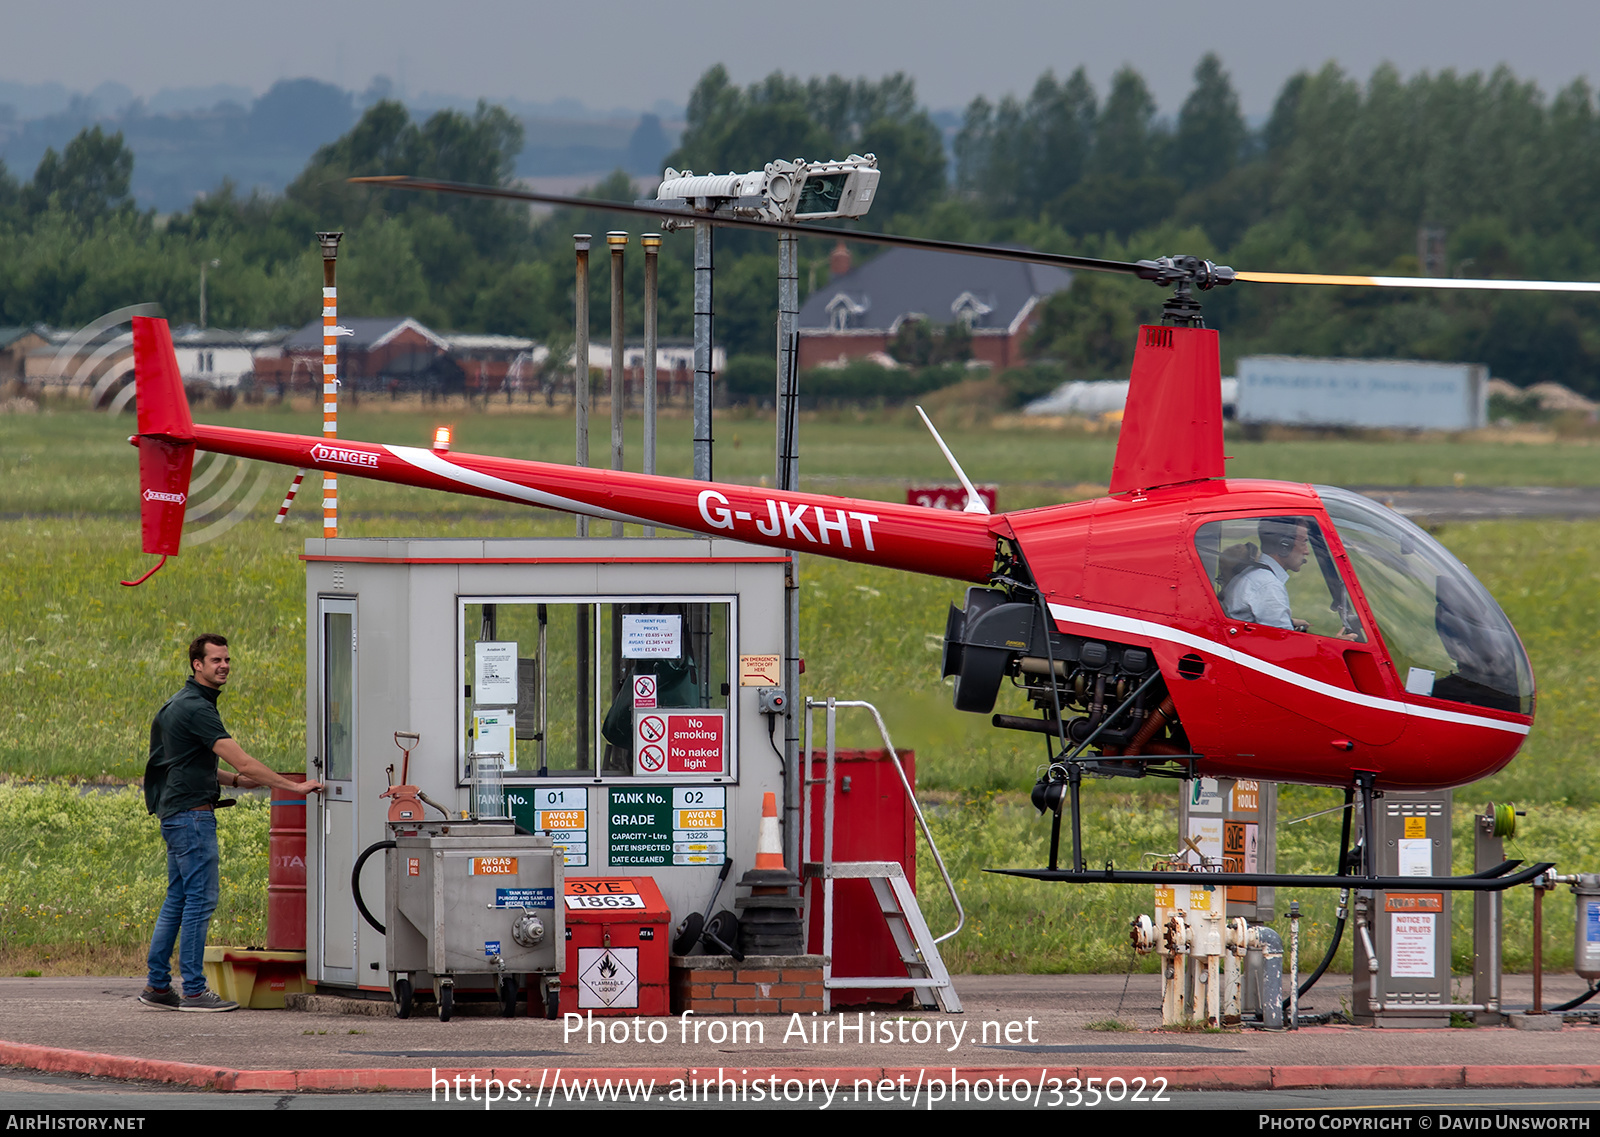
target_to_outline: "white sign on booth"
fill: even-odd
[[[682,655],[682,616],[675,614],[623,614],[622,619],[622,657],[626,659],[679,659]]]

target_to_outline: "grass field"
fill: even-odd
[[[270,517],[289,475],[281,470],[252,518],[213,542],[190,548],[141,589],[115,583],[146,565],[138,546],[136,454],[125,442],[132,419],[62,412],[0,417],[0,550],[0,670],[9,677],[0,704],[0,771],[21,779],[134,779],[142,770],[149,713],[184,680],[184,644],[200,630],[225,630],[237,664],[225,720],[253,753],[282,770],[304,764],[303,577],[298,557],[316,506],[304,500],[282,529]],[[955,966],[970,970],[1117,969],[1128,966],[1122,923],[1149,902],[1142,889],[1110,896],[989,876],[983,867],[1043,864],[1048,827],[1024,802],[1043,752],[1037,741],[954,711],[937,669],[945,609],[963,587],[946,581],[807,558],[801,566],[805,695],[871,699],[884,710],[897,744],[918,750],[920,776],[969,909],[969,929],[950,945]],[[1489,782],[1457,791],[1458,858],[1471,855],[1464,817],[1491,797],[1530,806],[1517,854],[1592,872],[1600,795],[1593,766],[1600,705],[1594,662],[1600,655],[1600,523],[1531,521],[1445,525],[1436,532],[1496,594],[1526,642],[1540,687],[1538,720],[1522,756]],[[0,966],[45,955],[76,960],[95,935],[112,954],[135,952],[151,913],[160,838],[130,798],[12,782],[0,800]],[[1600,479],[1593,446],[1555,441],[1518,443],[1420,438],[1401,444],[1364,440],[1229,442],[1233,474],[1352,484],[1596,484]],[[1002,508],[1070,499],[1105,481],[1115,443],[1110,436],[982,424],[952,427],[946,437],[976,480],[999,482]],[[806,417],[801,428],[805,488],[863,496],[899,496],[907,479],[946,479],[938,451],[903,413]],[[570,518],[342,478],[342,532],[354,536],[571,534]],[[392,413],[374,408],[340,414],[346,437],[425,444],[436,421],[454,423],[457,449],[562,461],[571,452],[571,422],[544,414]],[[1172,785],[1092,785],[1089,860],[1125,863],[1176,844]],[[718,424],[717,476],[753,482],[771,474],[771,422],[728,415]],[[1322,819],[1286,831],[1279,867],[1323,871],[1332,863],[1337,823]],[[264,867],[235,856],[237,907],[229,932],[249,942],[264,892]],[[229,424],[313,434],[315,416],[286,410],[200,415]],[[662,473],[687,473],[688,423],[664,421]],[[1570,951],[1570,903],[1548,904],[1550,960]],[[1335,804],[1333,791],[1286,790],[1284,818]],[[1525,916],[1526,892],[1509,903],[1508,957],[1514,961]],[[865,722],[844,728],[847,743],[873,743]],[[110,836],[98,844],[69,838],[80,824]],[[1318,922],[1325,901],[1302,897]],[[929,920],[949,923],[936,900]]]

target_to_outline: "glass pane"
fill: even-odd
[[[728,709],[730,604],[724,603],[590,603],[518,600],[463,604],[463,752],[501,750],[500,744],[478,746],[470,735],[475,721],[492,712],[501,721],[514,712],[514,776],[592,774],[633,775],[633,679],[647,673],[657,679],[657,706]],[[493,645],[493,674],[478,675],[480,645]],[[507,680],[515,659],[515,687]]]
[[[519,602],[464,605],[463,675],[467,678],[462,720],[464,732],[471,732],[475,711],[485,706],[515,710],[515,773],[538,774],[542,769],[553,775],[592,772],[591,741],[594,715],[588,680],[592,667],[592,604]],[[507,660],[515,656],[515,703],[509,701],[506,690],[493,695],[473,688],[479,643],[505,644]],[[465,750],[472,751],[472,739],[465,737]]]
[[[633,722],[633,679],[641,675],[655,676],[657,707],[723,709],[728,707],[728,605],[723,603],[629,603],[600,605],[601,696],[604,712],[602,729],[606,772],[632,773]]]
[[[1401,680],[1411,692],[1503,710],[1531,713],[1533,689],[1530,665],[1510,622],[1482,584],[1438,542],[1404,517],[1359,495],[1331,487],[1316,486],[1349,557],[1362,590],[1375,616]]]
[[[1208,523],[1196,533],[1196,547],[1225,614],[1228,618],[1364,643],[1365,633],[1316,520],[1308,516],[1237,518]]]
[[[348,612],[323,612],[324,679],[323,706],[323,738],[327,780],[348,781],[353,777],[353,726],[354,704],[353,677],[353,614]]]

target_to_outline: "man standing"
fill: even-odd
[[[165,703],[152,724],[144,791],[149,812],[158,816],[168,852],[168,891],[156,922],[148,963],[148,984],[140,996],[141,1003],[161,1009],[206,1012],[233,1011],[239,1006],[207,990],[203,966],[208,927],[219,896],[219,857],[214,810],[220,798],[220,784],[244,789],[267,785],[302,795],[322,790],[319,781],[293,782],[244,752],[224,728],[215,704],[232,668],[226,638],[208,633],[192,641],[189,651],[192,674],[182,689]],[[170,962],[174,947],[178,946],[183,996],[172,989]],[[219,774],[219,757],[237,772]]]

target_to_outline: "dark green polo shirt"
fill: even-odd
[[[225,728],[215,705],[220,691],[203,685],[191,676],[183,688],[164,704],[152,723],[144,787],[148,812],[164,819],[195,807],[214,804],[221,797],[214,746],[219,740],[231,737]]]

